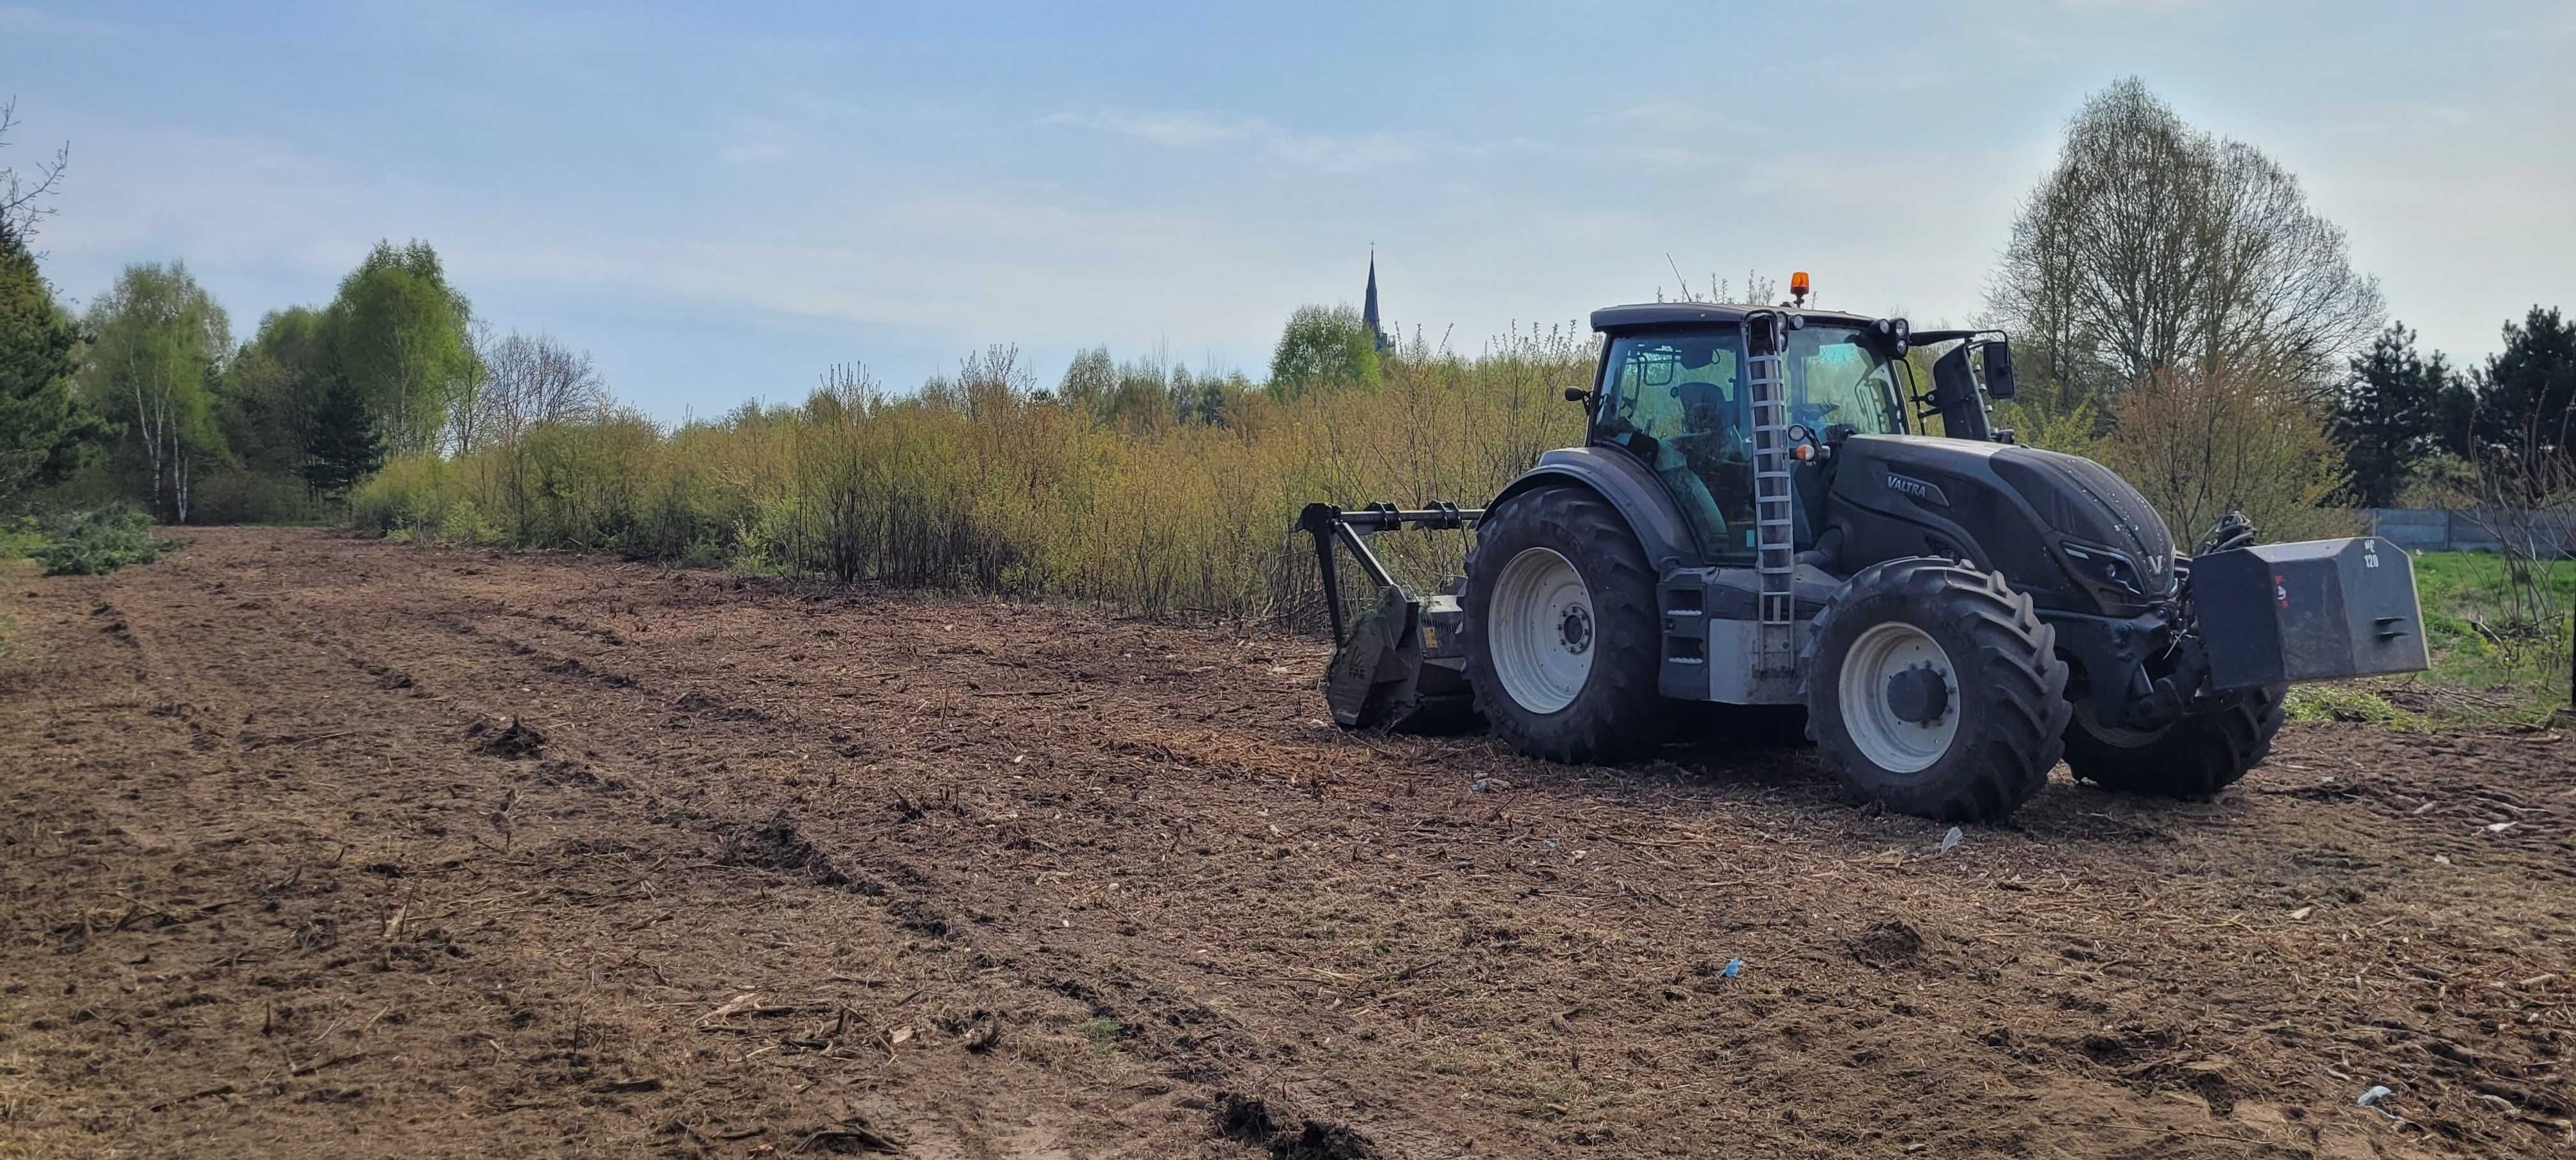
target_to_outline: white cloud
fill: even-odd
[[[404,229],[405,213],[391,210],[399,192],[368,181],[348,167],[262,139],[158,130],[81,132],[64,188],[63,211],[48,223],[45,240],[58,257],[114,263],[183,257],[193,264],[261,262],[337,272],[351,266],[382,233]]]
[[[1071,127],[1132,137],[1170,148],[1189,149],[1243,144],[1270,158],[1296,167],[1334,174],[1358,173],[1416,163],[1437,150],[1414,133],[1378,132],[1344,136],[1297,132],[1260,118],[1228,119],[1197,111],[1146,113],[1067,110],[1041,117],[1035,124],[1044,127]]]
[[[1205,113],[1190,111],[1150,114],[1062,111],[1040,119],[1039,126],[1068,126],[1117,133],[1173,148],[1192,148],[1276,135],[1277,128],[1259,120],[1223,120]]]

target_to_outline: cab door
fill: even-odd
[[[1754,534],[1751,415],[1744,384],[1741,332],[1735,327],[1704,327],[1669,332],[1614,335],[1605,354],[1590,442],[1624,448],[1661,479],[1712,562],[1750,561]]]

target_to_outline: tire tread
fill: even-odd
[[[1648,753],[1663,742],[1669,723],[1657,682],[1662,647],[1655,575],[1625,517],[1598,495],[1578,487],[1552,487],[1513,496],[1485,518],[1470,556],[1459,642],[1471,661],[1473,700],[1495,734],[1523,754],[1565,764],[1617,763]],[[1575,703],[1556,713],[1537,716],[1521,709],[1495,677],[1483,626],[1492,587],[1507,559],[1493,558],[1497,550],[1529,531],[1576,563],[1593,595],[1596,653],[1591,677]]]
[[[1928,798],[1887,804],[1951,821],[1995,821],[2006,817],[2039,791],[2062,755],[2069,705],[2064,696],[2068,667],[2056,657],[2054,628],[2039,619],[2030,598],[2013,590],[1999,574],[1982,571],[1964,561],[1915,557],[1882,562],[1857,572],[1819,616],[1801,667],[1806,674],[1810,738],[1818,742],[1820,765],[1854,796],[1888,798],[1867,788],[1873,766],[1834,729],[1828,729],[1825,699],[1838,691],[1839,683],[1821,670],[1821,653],[1861,603],[1892,594],[1908,600],[1953,606],[1940,615],[1971,642],[1972,652],[1955,660],[1964,683],[1971,675],[2008,694],[1991,698],[1985,721],[1961,721],[1962,730],[1975,729],[1982,736],[1962,738],[1974,760],[1934,765],[1945,785],[1929,788]]]

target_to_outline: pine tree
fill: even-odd
[[[344,496],[356,483],[381,466],[385,452],[382,432],[364,397],[345,379],[335,377],[325,392],[313,417],[312,447],[304,472],[309,486],[322,496]]]
[[[2368,353],[2350,359],[2350,372],[2334,411],[2333,437],[2342,446],[2354,500],[2363,507],[2391,507],[2417,464],[2437,450],[2444,395],[2455,379],[2442,353],[2421,357],[2415,347],[2416,333],[2395,322],[2375,338]]]
[[[2576,379],[2576,328],[2557,309],[2534,306],[2521,324],[2506,323],[2503,350],[2489,359],[2481,377],[2476,436],[2494,463],[2510,471],[2521,489],[2524,502],[2535,507],[2555,500],[2553,493],[2567,474],[2576,473]]]
[[[4,222],[0,222],[0,501],[20,488],[55,482],[74,469],[114,431],[106,421],[90,410],[72,390],[79,333],[72,320],[58,307],[22,239]]]

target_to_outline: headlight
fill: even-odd
[[[2088,579],[2106,583],[2137,595],[2149,595],[2141,570],[2129,556],[2113,549],[2062,541],[2062,549],[2079,574]]]

